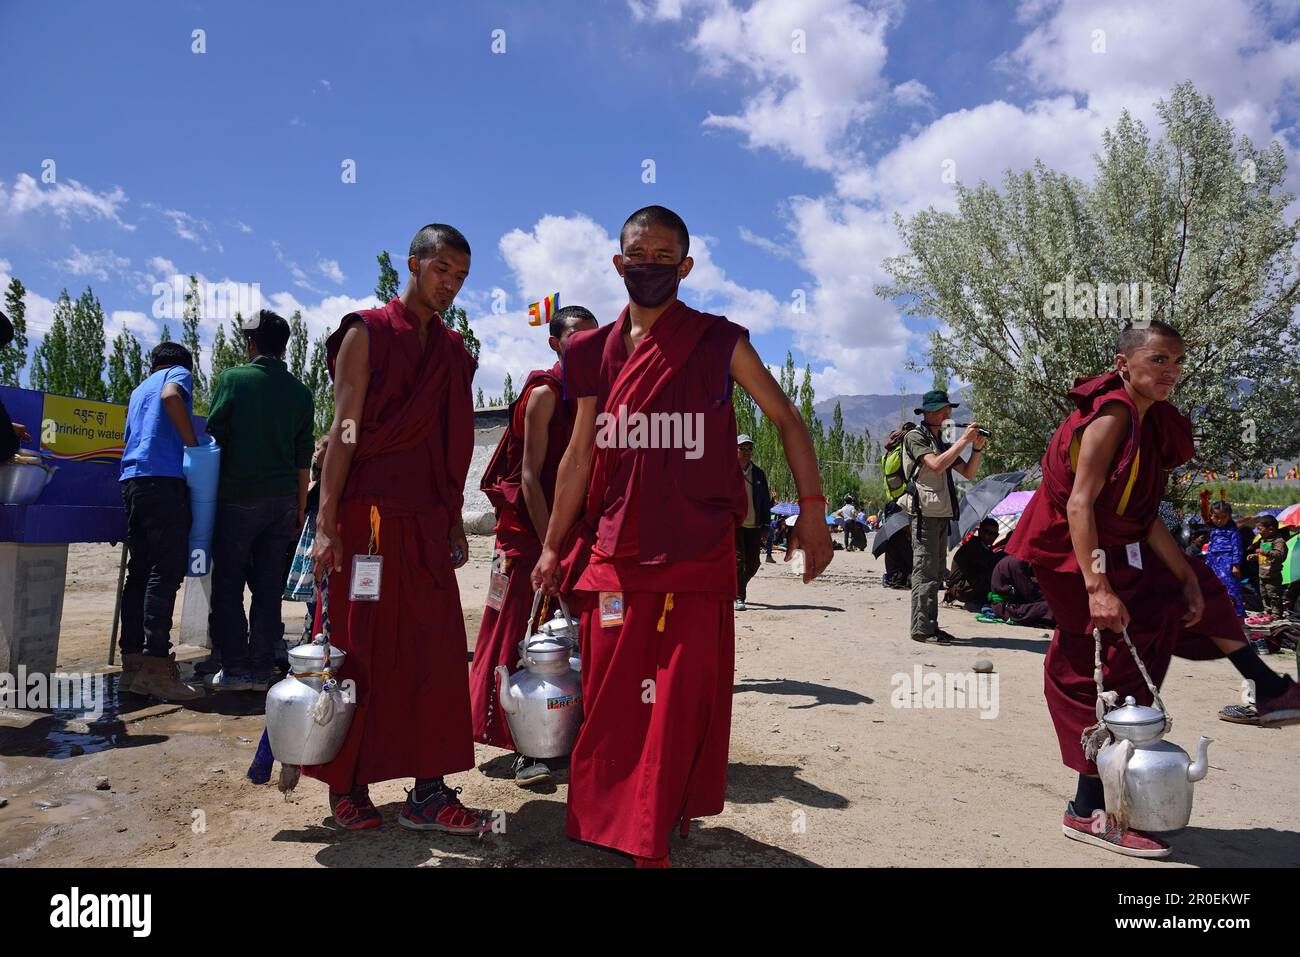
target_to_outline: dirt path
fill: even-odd
[[[1064,840],[1058,822],[1074,781],[1063,767],[1042,699],[1043,631],[978,623],[964,611],[943,611],[940,624],[963,641],[953,646],[919,646],[906,639],[907,594],[880,588],[880,565],[868,555],[838,553],[826,577],[805,588],[780,565],[764,565],[750,587],[751,609],[737,614],[737,654],[728,800],[724,814],[698,824],[689,840],[673,839],[672,854],[678,865],[750,866],[941,865],[1121,866],[1300,866],[1300,839],[1294,814],[1300,729],[1267,730],[1219,722],[1214,712],[1239,698],[1239,679],[1228,662],[1174,662],[1165,691],[1176,725],[1172,738],[1186,749],[1202,732],[1213,737],[1209,778],[1197,785],[1193,825],[1175,839],[1173,856],[1165,863],[1128,860]],[[157,705],[121,715],[116,747],[52,716],[0,714],[0,864],[326,866],[349,865],[625,866],[624,859],[565,840],[565,779],[547,793],[528,793],[514,786],[502,751],[478,747],[479,769],[452,777],[469,805],[504,810],[505,831],[481,841],[408,832],[395,825],[405,782],[390,782],[371,789],[387,823],[380,831],[352,834],[332,829],[322,785],[305,780],[290,804],[272,786],[256,787],[243,777],[264,725],[255,695],[208,699],[195,707]],[[103,659],[117,560],[109,547],[83,546],[71,556],[61,664]],[[924,672],[969,672],[977,657],[993,661],[998,679],[997,717],[983,718],[979,709],[893,707],[895,676]],[[477,629],[488,573],[489,539],[475,538],[471,563],[459,573],[471,644]],[[1268,658],[1275,669],[1295,673],[1290,655]],[[286,622],[296,623],[298,606],[286,604]]]

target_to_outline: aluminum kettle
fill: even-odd
[[[1123,706],[1106,713],[1104,720],[1114,740],[1100,750],[1096,762],[1106,793],[1107,809],[1118,808],[1121,823],[1138,830],[1158,833],[1178,831],[1187,826],[1191,815],[1194,782],[1202,780],[1208,772],[1208,746],[1213,739],[1200,736],[1194,762],[1183,749],[1164,739],[1167,717],[1162,709],[1137,705],[1133,697],[1128,695]]]
[[[314,765],[326,763],[336,756],[347,734],[355,709],[355,696],[344,692],[334,680],[329,691],[325,692],[322,665],[324,658],[323,636],[317,636],[317,643],[299,645],[287,651],[292,672],[268,691],[265,712],[268,736],[274,757],[284,765]],[[344,651],[330,645],[329,672],[336,674],[346,656]]]
[[[582,721],[582,698],[581,675],[570,665],[570,653],[577,642],[567,634],[572,620],[567,607],[561,598],[562,617],[561,627],[548,631],[555,622],[548,622],[535,634],[526,634],[520,643],[520,669],[512,676],[504,665],[497,667],[499,701],[504,712],[517,750],[528,757],[542,759],[561,757],[570,754]],[[527,625],[530,630],[541,599],[541,592],[536,592]]]

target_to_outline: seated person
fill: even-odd
[[[946,587],[944,600],[946,604],[960,602],[977,611],[986,603],[992,572],[999,559],[992,547],[998,536],[999,525],[996,519],[986,518],[980,524],[976,533],[958,548],[953,558],[953,568]]]
[[[1055,627],[1055,622],[1050,609],[1034,576],[1032,564],[1011,555],[1006,555],[1000,559],[991,576],[991,606],[995,616],[1016,624],[1034,627]]]

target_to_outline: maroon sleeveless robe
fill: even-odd
[[[568,833],[574,838],[646,857],[663,857],[675,822],[721,813],[724,804],[734,668],[734,529],[746,512],[747,500],[737,456],[729,361],[743,328],[676,303],[661,316],[629,358],[622,337],[628,313],[609,326],[573,336],[564,356],[566,396],[597,396],[599,412],[699,414],[703,425],[699,458],[686,458],[685,449],[597,447],[593,456],[586,519],[595,534],[591,557],[575,587],[585,600],[581,621],[585,720],[571,758]],[[623,592],[623,624],[602,627],[598,597],[605,591]]]
[[[517,642],[530,627],[528,620],[532,599],[531,574],[540,555],[542,531],[535,529],[521,489],[524,445],[524,416],[530,394],[536,388],[552,388],[558,400],[548,425],[547,450],[539,479],[548,507],[553,507],[558,465],[567,446],[573,425],[573,406],[563,400],[559,363],[551,369],[532,371],[509,411],[509,422],[484,473],[481,487],[496,509],[498,518],[494,554],[502,562],[509,580],[500,611],[485,606],[470,671],[470,695],[474,741],[514,750],[509,726],[497,700],[496,666],[505,665],[513,674],[518,660]]]
[[[1066,506],[1074,481],[1071,445],[1107,403],[1120,402],[1130,410],[1131,434],[1118,451],[1094,508],[1099,547],[1105,552],[1107,580],[1130,612],[1129,635],[1157,687],[1163,682],[1173,655],[1198,660],[1224,656],[1210,638],[1240,638],[1242,627],[1223,586],[1200,558],[1188,557],[1206,602],[1202,619],[1191,628],[1180,621],[1186,610],[1182,590],[1172,572],[1145,542],[1157,516],[1169,471],[1190,459],[1195,452],[1190,421],[1166,401],[1152,404],[1139,426],[1137,410],[1116,372],[1090,378],[1080,377],[1070,395],[1077,407],[1055,432],[1042,461],[1043,480],[1009,540],[1006,552],[1030,562],[1057,624],[1045,662],[1045,696],[1058,737],[1063,763],[1081,773],[1096,774],[1095,765],[1085,759],[1081,739],[1084,730],[1096,723],[1096,687],[1093,675],[1094,643],[1086,589],[1071,543]],[[1102,664],[1105,688],[1149,706],[1153,700],[1121,636],[1103,630]],[[1125,546],[1140,542],[1142,569],[1130,565]]]
[[[395,297],[384,308],[348,314],[327,342],[331,376],[345,329],[359,318],[368,333],[371,375],[352,465],[339,506],[338,526],[343,552],[343,570],[330,575],[329,603],[332,643],[348,653],[339,678],[355,680],[357,707],[343,747],[332,762],[303,769],[335,790],[402,777],[430,778],[473,768],[464,622],[448,541],[451,524],[460,514],[473,443],[473,416],[470,384],[475,365],[460,337],[436,316],[429,323],[426,344],[420,345],[417,321]],[[352,557],[368,552],[374,507],[379,515],[378,553],[383,556],[379,602],[349,601]]]

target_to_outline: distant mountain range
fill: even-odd
[[[920,405],[921,393],[910,393],[903,395],[885,395],[873,394],[836,396],[814,403],[814,410],[826,429],[830,428],[836,402],[840,403],[845,430],[860,433],[865,429],[869,431],[873,439],[883,442],[889,433],[907,421],[915,422],[918,418],[912,411]],[[964,390],[958,390],[951,398],[961,404]],[[954,416],[960,421],[965,408],[959,408]]]

